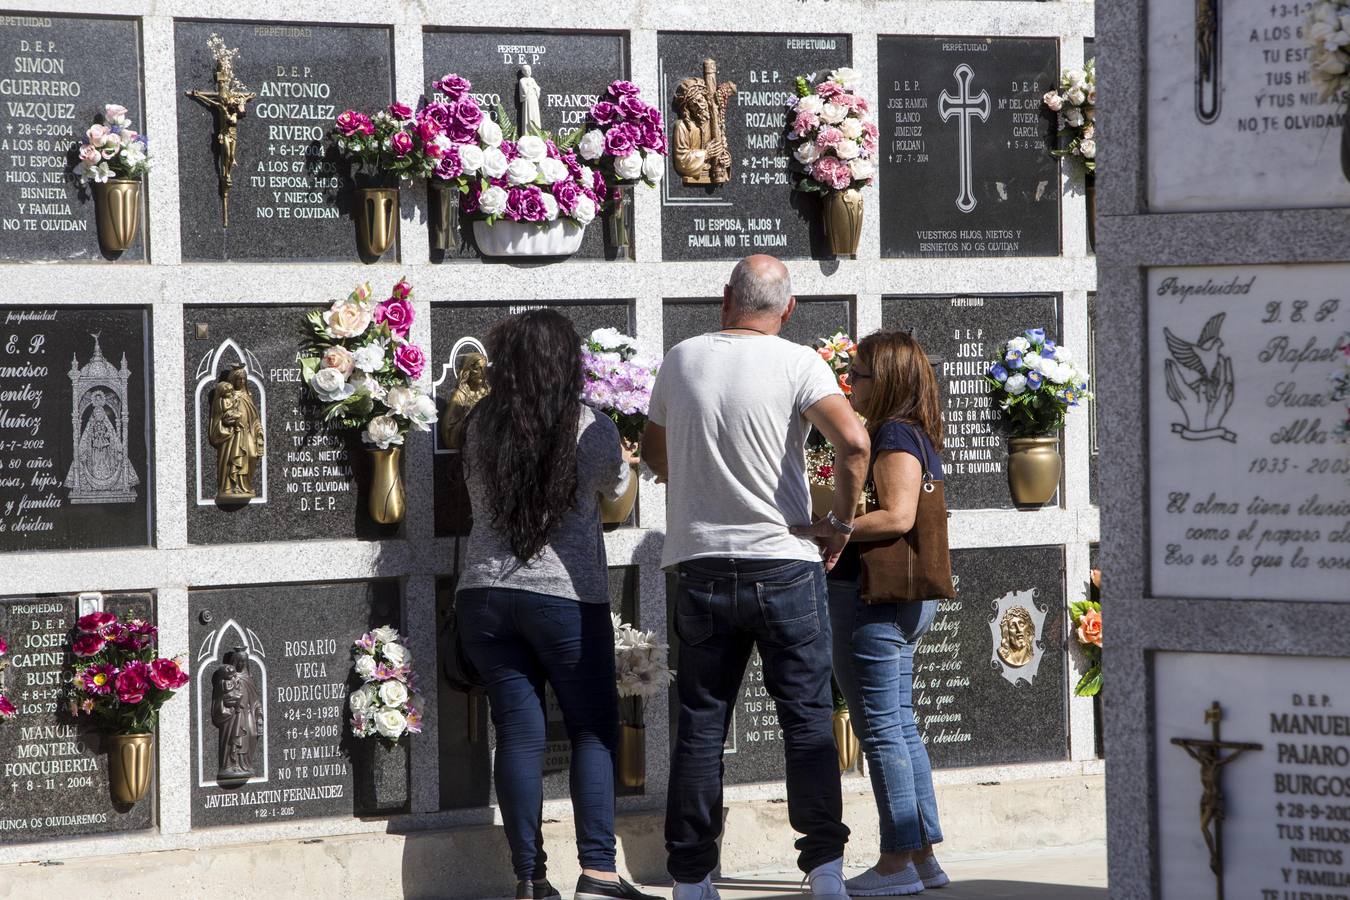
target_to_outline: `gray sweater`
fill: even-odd
[[[491,525],[489,498],[494,486],[486,484],[480,468],[473,465],[477,436],[471,425],[463,446],[465,477],[473,515],[473,526],[468,541],[467,558],[457,589],[496,588],[524,590],[592,603],[609,603],[606,553],[599,513],[600,496],[615,500],[626,490],[632,472],[622,458],[618,429],[607,416],[583,405],[578,425],[577,448],[577,504],[555,528],[541,552],[525,564],[515,557],[505,536]]]

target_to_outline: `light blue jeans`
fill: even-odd
[[[829,580],[829,593],[835,677],[848,703],[851,722],[864,751],[880,819],[880,850],[884,853],[907,852],[942,840],[928,754],[919,734],[913,708],[913,663],[916,644],[933,623],[938,601],[868,605],[862,602],[858,582]]]

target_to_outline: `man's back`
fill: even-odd
[[[686,340],[666,354],[651,403],[651,420],[665,429],[668,460],[667,527],[662,566],[700,557],[818,560],[821,554],[814,541],[790,535],[789,526],[810,523],[809,494],[804,473],[804,444],[809,428],[803,412],[823,398],[840,392],[831,371],[812,350],[774,336],[715,333]]]

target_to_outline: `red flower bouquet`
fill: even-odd
[[[77,661],[70,696],[71,712],[78,716],[89,716],[104,730],[112,734],[149,734],[154,730],[160,707],[189,681],[181,660],[158,656],[155,646],[157,627],[141,620],[120,621],[112,612],[94,612],[79,618],[70,646]]]

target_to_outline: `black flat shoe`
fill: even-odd
[[[600,880],[583,874],[577,882],[574,900],[615,900],[660,900],[659,896],[646,894],[639,891],[631,884],[621,878],[618,882]]]
[[[516,896],[517,900],[561,900],[561,894],[547,881],[518,881]]]

